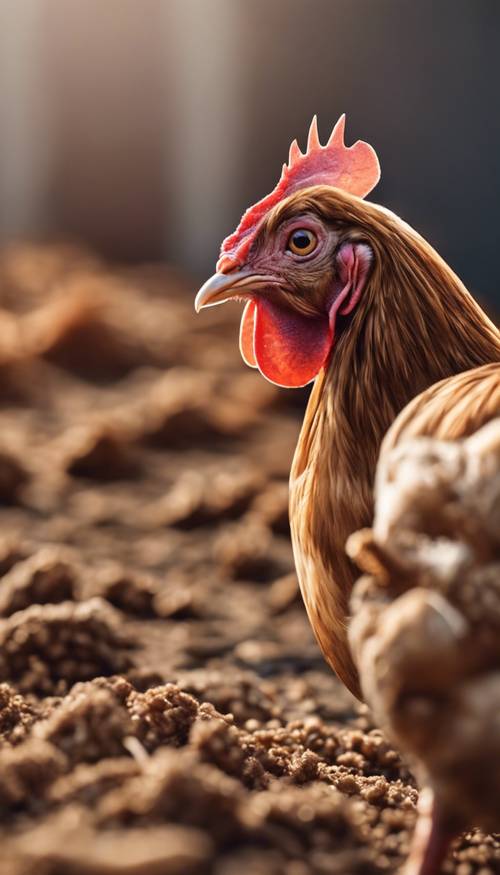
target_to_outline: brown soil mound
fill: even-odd
[[[112,272],[78,246],[13,247],[0,258],[0,401],[0,516],[0,868],[3,875],[346,875],[395,872],[406,856],[416,816],[417,789],[404,763],[373,725],[366,708],[354,702],[322,662],[299,597],[289,540],[286,481],[301,414],[296,393],[281,392],[244,368],[238,355],[235,313],[229,308],[194,317],[191,290],[165,268]],[[500,871],[500,837],[474,832],[459,841],[445,870],[460,875],[489,875]]]

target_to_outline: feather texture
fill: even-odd
[[[319,644],[328,662],[354,694],[360,696],[359,682],[347,641],[348,603],[356,572],[345,552],[345,542],[352,532],[371,523],[373,512],[373,488],[375,467],[383,437],[400,412],[415,396],[442,380],[500,360],[500,334],[449,267],[423,238],[389,211],[331,187],[316,187],[298,192],[274,210],[269,223],[282,221],[284,216],[312,211],[337,224],[346,238],[366,241],[375,253],[372,273],[353,316],[347,319],[327,366],[317,379],[311,395],[292,468],[290,515],[296,565],[306,607]],[[402,431],[460,437],[460,428],[467,434],[485,422],[492,411],[499,415],[499,389],[494,387],[497,366],[478,375],[478,399],[472,404],[461,400],[461,387],[476,377],[468,375],[448,389],[431,390],[408,408],[387,440],[393,442]]]

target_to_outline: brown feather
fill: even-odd
[[[374,251],[374,267],[354,316],[343,326],[326,369],[319,375],[312,391],[292,467],[290,512],[295,558],[304,600],[312,625],[326,659],[351,691],[360,697],[359,683],[346,638],[349,595],[357,574],[344,549],[349,534],[371,523],[373,508],[373,480],[381,442],[390,425],[413,398],[440,380],[500,360],[500,334],[459,280],[429,244],[401,220],[384,209],[327,186],[300,191],[274,209],[267,220],[269,228],[295,214],[310,211],[339,226],[340,240],[355,239],[367,241]],[[490,409],[499,413],[499,392],[488,380],[495,381],[494,369],[477,382],[479,398],[472,402],[460,394],[463,385],[459,379],[450,389],[432,389],[426,400],[416,400],[394,427],[393,438],[406,432],[453,436],[479,428]],[[454,422],[454,403],[459,405]]]

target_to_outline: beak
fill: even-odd
[[[233,299],[246,299],[261,288],[279,284],[276,276],[265,276],[256,274],[249,271],[232,271],[230,274],[216,273],[205,282],[198,292],[195,301],[195,309],[197,313],[203,308],[215,305]]]

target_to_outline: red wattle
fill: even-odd
[[[254,352],[254,338],[256,302],[251,300],[246,303],[242,316],[240,327],[240,334],[239,341],[241,354],[244,361],[248,366],[256,368],[257,364]]]
[[[315,378],[325,363],[331,348],[333,337],[333,332],[329,324],[328,316],[314,318],[305,316],[266,300],[257,300],[252,314],[254,323],[253,342],[254,357],[259,370],[268,380],[282,387],[293,388],[304,386]]]

